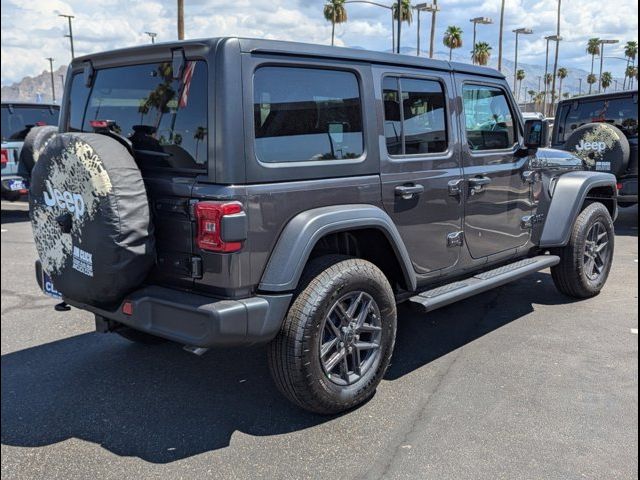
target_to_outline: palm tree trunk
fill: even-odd
[[[452,58],[452,52],[453,48],[451,47],[450,46],[449,62],[451,62]]]
[[[560,41],[561,17],[561,0],[557,0],[558,1],[557,18],[557,29],[556,34],[558,39],[556,42],[555,56],[554,63],[553,79],[552,84],[552,93],[551,112],[553,112],[553,108],[554,103],[553,96],[553,92],[555,92],[556,86],[556,79],[558,66],[559,56]]]
[[[184,39],[184,0],[177,0],[177,18],[178,26],[177,24],[178,36],[179,41]]]
[[[623,83],[623,92],[626,88],[627,80],[627,70],[629,66],[629,57],[627,57],[626,64],[625,73]]]
[[[591,72],[591,75],[593,75],[594,65],[595,58],[595,54],[596,53],[592,54]],[[592,92],[592,85],[593,84],[589,83],[589,94],[593,93]]]
[[[334,46],[335,38],[335,7],[334,9],[332,23],[332,34],[331,45]]]
[[[559,102],[562,98],[562,92],[563,78],[560,78],[559,86],[558,97]]]

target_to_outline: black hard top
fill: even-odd
[[[627,97],[631,97],[638,94],[638,89],[632,90],[617,91],[604,93],[599,93],[587,95],[583,95],[561,100],[560,103],[570,103],[583,101],[604,100],[608,98]]]
[[[77,57],[72,64],[77,65],[87,60],[105,57],[115,58],[140,57],[145,55],[156,56],[160,50],[170,50],[187,46],[197,46],[210,50],[233,44],[239,45],[240,51],[247,53],[258,53],[282,55],[291,55],[382,64],[466,73],[499,78],[504,78],[503,74],[491,68],[456,62],[450,62],[407,55],[330,46],[285,41],[228,37],[200,39],[150,44]]]

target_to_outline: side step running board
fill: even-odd
[[[469,278],[426,291],[410,298],[410,300],[423,306],[427,312],[490,290],[539,271],[557,265],[560,261],[560,257],[551,255],[542,255],[526,259],[475,275]]]

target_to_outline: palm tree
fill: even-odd
[[[635,78],[637,78],[638,74],[638,67],[631,65],[630,65],[626,68],[625,73],[625,81],[628,77],[629,79],[628,89],[632,89],[633,87],[633,83]]]
[[[198,126],[194,135],[194,139],[196,140],[196,152],[195,159],[197,162],[198,158],[198,151],[199,143],[203,140],[204,140],[207,134],[207,128],[200,126]]]
[[[413,12],[411,4],[411,0],[401,0],[401,21],[411,25],[413,18],[412,16]],[[393,19],[397,22],[398,18],[398,11],[397,0],[394,0],[391,8],[392,8]],[[398,48],[400,45],[400,38],[398,38],[397,42]]]
[[[635,41],[628,41],[625,46],[624,54],[627,59],[627,69],[630,65],[635,66],[635,61],[638,51],[638,43]],[[627,77],[625,74],[623,89],[626,89],[626,83]]]
[[[332,31],[331,44],[333,47],[335,40],[335,28],[336,24],[345,23],[348,19],[347,11],[344,5],[345,0],[329,0],[329,2],[325,4],[323,14],[324,12],[324,19],[332,23]]]
[[[562,94],[562,96],[565,100],[566,99],[570,98],[570,92],[566,92]]]
[[[560,80],[558,89],[559,91],[559,97],[562,97],[562,87],[564,79],[567,78],[568,74],[568,69],[564,67],[560,67],[558,70],[557,75],[558,79]]]
[[[528,90],[527,94],[529,95],[530,99],[530,103],[532,103],[534,102],[534,98],[536,94],[535,90],[531,90],[533,89],[529,90]]]
[[[592,87],[594,84],[598,82],[597,76],[594,74],[592,73],[588,75],[586,80],[589,85],[589,93],[591,93]]]
[[[524,69],[518,69],[516,73],[516,79],[518,82],[517,100],[519,101],[521,96],[522,84],[523,81],[526,77],[526,73]]]
[[[595,56],[600,54],[600,39],[595,37],[588,40],[587,49],[586,48],[587,53],[591,55],[592,59],[591,60],[591,68],[590,75],[594,75],[594,66]],[[597,82],[592,83],[588,81],[589,85],[589,93],[593,92],[592,91],[592,85]]]
[[[607,88],[610,87],[613,81],[613,77],[611,73],[612,72],[603,72],[601,80],[602,88],[603,86],[603,91],[606,93]]]
[[[462,37],[463,31],[460,27],[454,26],[449,26],[446,30],[443,39],[443,43],[449,50],[449,61],[453,60],[452,59],[452,53],[453,49],[461,48],[463,46],[463,42]]]
[[[486,42],[478,42],[475,46],[475,50],[472,54],[472,61],[473,59],[477,65],[485,66],[488,64],[491,54],[492,47]]]

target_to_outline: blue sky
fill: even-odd
[[[65,0],[1,0],[1,85],[11,84],[27,75],[35,75],[49,67],[44,57],[54,56],[57,66],[69,62],[68,40],[62,36],[66,31],[66,23],[57,13],[75,14],[74,27],[76,54],[82,54],[149,42],[145,31],[158,32],[158,41],[174,40],[177,36],[175,25],[176,1],[114,0],[87,1]],[[330,43],[331,27],[322,17],[323,0],[185,0],[186,38],[193,38],[233,35],[322,43]],[[638,4],[633,0],[604,1],[598,0],[563,0],[562,33],[565,39],[561,46],[560,64],[569,68],[589,69],[590,59],[584,52],[586,40],[592,36],[621,39],[621,44],[610,48],[605,56],[622,57],[622,42],[637,39],[638,21]],[[531,64],[544,64],[545,36],[555,33],[557,0],[507,0],[505,20],[505,57],[513,59],[514,36],[511,32],[514,28],[527,27],[535,31],[534,35],[521,37],[520,61]],[[466,44],[459,54],[467,55],[472,41],[472,26],[468,19],[478,16],[493,17],[495,24],[478,26],[478,39],[494,45],[494,56],[497,56],[497,47],[500,0],[438,0],[442,11],[438,14],[436,51],[445,52],[441,38],[448,24],[463,27]],[[337,27],[337,44],[384,51],[391,47],[390,15],[382,8],[352,3],[348,8],[349,22]],[[409,27],[403,25],[403,46],[416,46],[416,21]],[[606,69],[621,77],[625,64],[620,59],[606,58]],[[429,20],[423,23],[423,45],[427,44]],[[390,4],[392,0],[378,0]]]

